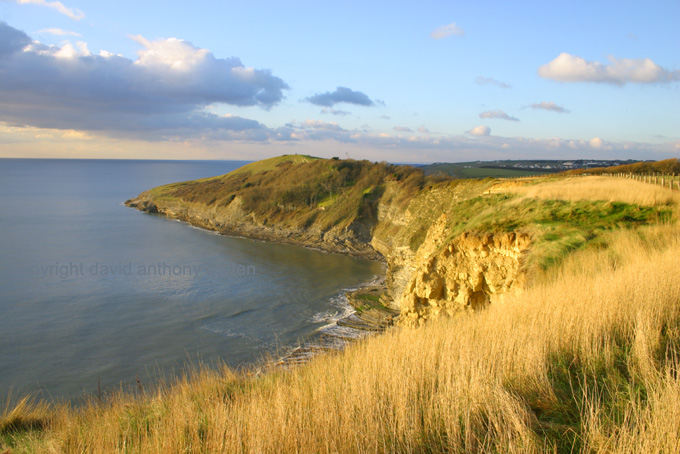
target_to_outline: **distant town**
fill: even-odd
[[[582,159],[578,160],[540,160],[510,161],[506,160],[498,161],[478,162],[477,167],[486,168],[503,168],[523,170],[531,170],[549,172],[557,172],[574,169],[586,169],[591,168],[616,166],[641,162],[638,160],[595,160]]]
[[[449,163],[436,163],[422,166],[426,175],[437,174],[446,175],[457,178],[481,178],[492,177],[497,178],[527,176],[550,173],[554,173],[576,169],[585,169],[616,166],[641,162],[637,160],[605,160],[580,159],[576,160],[504,160]]]

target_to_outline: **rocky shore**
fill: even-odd
[[[399,315],[399,310],[393,306],[393,302],[388,295],[387,289],[383,277],[378,283],[374,283],[346,293],[348,303],[354,308],[354,312],[342,318],[335,323],[324,328],[300,345],[288,348],[272,361],[259,370],[264,372],[274,368],[284,368],[304,364],[316,355],[331,351],[342,349],[352,342],[369,336],[381,333],[395,324]]]
[[[203,213],[198,208],[175,210],[171,207],[163,205],[159,207],[155,202],[141,197],[125,201],[125,205],[147,213],[161,215],[187,222],[192,225],[204,229],[216,231],[224,235],[251,239],[260,241],[275,242],[300,246],[332,253],[338,253],[371,260],[384,261],[384,257],[372,248],[369,241],[357,237],[354,229],[348,229],[342,232],[330,231],[322,232],[312,228],[303,230],[295,228],[287,228],[276,225],[265,225],[255,222],[247,217],[240,216],[235,219],[230,219],[217,223],[211,213]]]
[[[379,261],[386,264],[385,257],[374,249],[369,241],[362,241],[355,232],[362,230],[359,225],[341,232],[334,231],[318,232],[313,229],[306,230],[285,228],[277,225],[262,225],[242,216],[225,222],[215,222],[213,218],[204,215],[197,206],[190,209],[178,209],[168,204],[158,204],[140,195],[134,199],[126,200],[125,205],[153,215],[160,215],[186,222],[196,227],[216,231],[223,235],[251,239],[260,241],[290,244],[331,253],[344,254],[363,259]],[[344,348],[349,343],[370,335],[380,333],[396,323],[399,315],[399,308],[391,297],[384,275],[379,280],[346,293],[348,303],[355,309],[352,313],[323,328],[316,334],[299,345],[285,348],[259,370],[275,367],[288,367],[306,362],[317,354]]]

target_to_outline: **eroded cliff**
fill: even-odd
[[[484,233],[462,233],[450,241],[449,221],[447,215],[443,214],[440,218],[429,230],[425,240],[415,256],[413,263],[414,270],[398,302],[401,311],[400,323],[404,325],[418,325],[430,318],[446,315],[451,316],[462,310],[477,310],[502,300],[507,293],[521,290],[525,282],[526,272],[524,265],[524,257],[532,241],[527,234],[514,232]]]

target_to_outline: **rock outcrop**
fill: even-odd
[[[530,236],[520,233],[463,233],[452,240],[448,240],[448,220],[446,215],[442,215],[430,229],[424,242],[416,254],[413,273],[398,302],[401,310],[400,324],[411,326],[421,324],[428,319],[446,315],[450,316],[462,310],[481,309],[492,303],[501,301],[504,295],[521,289],[525,280],[525,273],[523,267],[523,258],[530,244]]]
[[[237,196],[226,206],[207,205],[199,202],[190,202],[178,199],[155,198],[148,191],[133,199],[126,201],[126,205],[151,214],[159,214],[184,221],[201,228],[217,231],[222,234],[259,240],[286,243],[310,247],[333,253],[341,253],[379,261],[383,257],[370,246],[370,235],[365,227],[357,223],[344,227],[337,227],[323,231],[316,228],[300,228],[263,223],[242,207],[242,200]]]

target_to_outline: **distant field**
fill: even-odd
[[[470,178],[508,178],[540,175],[548,173],[545,169],[537,169],[536,171],[520,169],[510,169],[483,167],[488,165],[488,163],[480,162],[470,162],[468,163],[437,163],[422,167],[426,175],[441,173],[454,177],[463,179]]]

